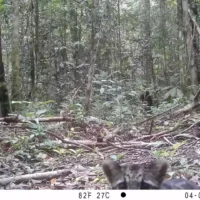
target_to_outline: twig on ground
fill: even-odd
[[[169,144],[173,146],[174,144],[171,142],[165,137],[162,138]]]
[[[192,135],[186,134],[179,134],[175,136],[174,135],[174,139],[178,139],[176,138],[180,137],[191,139],[196,139],[196,140],[200,139]]]
[[[198,121],[196,122],[186,129],[180,132],[183,133],[189,130],[195,126],[196,125],[200,123],[200,121]]]
[[[176,126],[171,128],[171,129],[163,131],[160,132],[155,134],[144,136],[141,137],[136,139],[138,142],[138,140],[151,139],[152,140],[160,136],[162,136],[166,134],[170,133],[178,129],[178,128],[182,122],[181,123],[181,119],[179,123],[178,122]]]
[[[176,115],[176,116],[182,113],[185,113],[190,111],[200,106],[200,102],[198,102],[198,100],[200,93],[200,89],[199,89],[196,94],[193,100],[193,103],[191,104],[186,105],[184,108],[180,109],[173,113]]]
[[[187,149],[185,149],[181,152],[175,155],[176,156],[183,155],[187,150],[196,145],[197,142],[200,141],[199,137],[198,139],[193,142],[188,146],[185,148]]]
[[[63,139],[59,136],[54,134],[54,133],[47,131],[45,131],[45,132],[54,137],[62,141],[63,143],[76,145],[84,148],[90,151],[92,151],[99,155],[103,160],[104,158],[104,156],[99,152],[83,144],[74,142],[75,141],[68,141],[64,139]]]
[[[177,105],[165,111],[151,117],[139,122],[137,122],[133,124],[134,126],[139,125],[148,121],[154,119],[159,116],[165,114],[175,108],[179,106],[180,105]]]
[[[107,142],[108,144],[118,149],[127,150],[129,148],[125,148],[121,146],[118,146],[110,142]]]
[[[150,126],[148,133],[148,135],[151,135],[154,121],[152,118]]]

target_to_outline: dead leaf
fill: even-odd
[[[54,178],[52,179],[51,180],[51,185],[55,185],[56,184],[56,180],[58,179]]]

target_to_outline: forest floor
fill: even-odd
[[[168,173],[169,177],[182,177],[193,180],[199,185],[200,175],[199,167],[200,165],[200,114],[193,109],[190,113],[179,113],[178,117],[170,113],[164,113],[156,117],[147,119],[137,124],[121,124],[116,127],[111,126],[108,122],[100,121],[93,117],[89,118],[82,123],[66,118],[59,123],[59,116],[56,123],[52,120],[48,120],[34,124],[29,122],[27,127],[24,123],[12,123],[6,124],[2,123],[0,142],[0,154],[1,158],[0,165],[0,185],[1,189],[109,189],[109,184],[102,170],[102,161],[108,158],[119,160],[122,163],[144,163],[149,162],[155,158],[164,157],[168,160],[170,167]]]

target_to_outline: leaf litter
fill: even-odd
[[[51,122],[49,123],[36,122],[40,127],[34,130],[27,128],[11,128],[4,125],[2,127],[0,142],[0,155],[1,159],[0,166],[0,189],[23,189],[27,190],[34,189],[57,189],[61,190],[68,189],[108,189],[109,185],[105,177],[101,168],[102,161],[107,158],[117,160],[121,163],[144,163],[149,162],[153,159],[161,157],[165,157],[171,166],[168,172],[168,178],[185,178],[190,179],[199,184],[200,178],[199,169],[200,161],[200,142],[197,136],[200,131],[199,125],[196,121],[197,115],[188,115],[186,120],[184,116],[180,121],[180,116],[172,119],[167,116],[158,117],[154,123],[150,134],[148,130],[152,123],[148,120],[139,125],[127,124],[120,124],[116,127],[102,120],[97,119],[93,116],[91,119],[87,118],[84,122],[72,124],[72,122],[58,123]],[[196,125],[189,129],[194,122]]]

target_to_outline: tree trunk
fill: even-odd
[[[151,82],[152,79],[154,84],[155,84],[155,78],[153,66],[152,50],[152,46],[151,29],[151,7],[150,0],[145,0],[143,1],[144,3],[144,30],[146,34],[145,33],[145,38],[144,55],[144,64],[146,71],[145,69],[146,75],[146,79],[148,86]]]
[[[193,41],[194,43],[193,37],[194,39],[194,34],[191,21],[190,22],[188,11],[189,7],[188,2],[187,0],[182,0],[183,13],[183,17],[185,24],[184,28],[185,36],[185,40],[187,49],[188,59],[188,69],[190,72],[190,80],[192,85],[196,85],[198,84],[197,73],[197,67],[195,66],[194,59],[194,54],[195,56]]]
[[[37,69],[39,68],[40,54],[39,43],[40,45],[39,36],[39,4],[38,0],[35,0],[35,45],[34,43],[35,47],[34,46],[35,53],[35,57],[34,68],[32,68],[33,74],[31,76],[32,82],[31,87],[32,95],[32,99],[36,98],[35,97],[35,95],[36,83],[38,82]]]
[[[13,16],[12,23],[13,27],[12,32],[12,100],[19,100],[22,98],[20,90],[21,79],[20,76],[20,58],[19,39],[19,1],[14,0],[12,1],[13,11]]]
[[[97,49],[98,45],[96,38],[95,40],[96,30],[96,24],[97,16],[96,12],[97,12],[96,8],[97,2],[99,0],[92,0],[92,17],[93,21],[92,22],[91,39],[91,58],[89,70],[88,75],[88,81],[86,91],[86,102],[85,107],[86,113],[88,116],[91,106],[91,100],[93,88],[93,78],[95,66],[96,58]]]
[[[166,45],[167,36],[166,23],[166,16],[165,7],[166,1],[164,0],[160,0],[160,41],[159,41],[161,53],[162,53],[163,60],[162,65],[163,63],[163,72],[166,84],[168,85],[169,83],[167,69],[168,69],[166,65],[166,49],[165,51]]]
[[[5,72],[3,63],[2,58],[2,52],[1,35],[1,18],[0,21],[0,117],[5,117],[7,116],[10,109],[9,98],[7,87],[7,85],[5,81]]]

